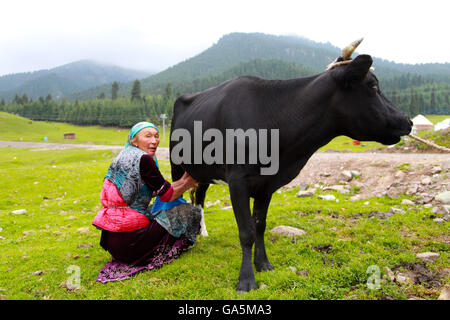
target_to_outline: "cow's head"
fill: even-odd
[[[328,71],[336,85],[336,89],[333,94],[332,103],[333,114],[336,119],[337,129],[341,135],[345,135],[357,140],[366,141],[376,141],[387,145],[394,144],[400,141],[401,136],[409,134],[411,130],[412,123],[408,116],[401,110],[388,100],[380,90],[378,80],[370,70],[373,61],[370,55],[359,55],[353,60],[342,63]]]

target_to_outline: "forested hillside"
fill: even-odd
[[[151,73],[122,68],[115,66],[101,64],[87,60],[83,60],[61,66],[47,70],[41,70],[33,72],[15,74],[0,76],[0,97],[7,101],[11,101],[17,96],[21,97],[25,94],[28,99],[36,99],[41,96],[45,97],[49,94],[56,99],[62,99],[68,94],[81,91],[99,85],[114,82],[112,81],[127,82],[148,77]]]
[[[218,85],[224,82],[237,77],[246,75],[255,76],[267,79],[288,79],[306,76],[314,74],[312,69],[298,65],[293,62],[287,62],[275,59],[267,60],[255,59],[244,63],[240,63],[236,66],[217,75],[204,77],[184,82],[174,82],[174,84],[170,83],[170,90],[174,92],[176,96],[187,93],[195,93]],[[164,90],[168,90],[166,86]]]
[[[418,114],[450,114],[450,85],[447,83],[440,83],[430,82],[426,84],[414,86],[412,86],[402,89],[385,90],[386,94],[391,101],[402,109],[411,116],[414,116]]]
[[[16,114],[34,120],[43,120],[63,122],[79,125],[95,125],[125,127],[130,127],[136,123],[144,120],[151,121],[158,124],[162,122],[159,115],[164,113],[171,114],[173,109],[174,97],[170,97],[155,95],[142,97],[140,99],[118,98],[114,100],[110,99],[95,99],[83,101],[69,102],[65,100],[61,101],[56,101],[48,99],[44,100],[39,100],[21,104],[3,104],[0,101],[0,111]]]

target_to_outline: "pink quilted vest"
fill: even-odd
[[[105,178],[103,187],[100,196],[101,202],[104,208],[99,211],[92,223],[93,225],[106,230],[114,232],[120,232],[133,231],[144,227],[148,225],[150,221],[145,215],[133,209],[129,208],[127,203],[123,199],[117,188],[112,182]]]

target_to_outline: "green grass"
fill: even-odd
[[[129,129],[123,128],[111,128],[96,126],[77,126],[65,123],[41,121],[34,121],[15,115],[9,114],[4,112],[0,112],[0,140],[7,141],[47,142],[58,143],[73,143],[82,144],[87,143],[111,145],[123,145],[126,143]],[[162,137],[163,130],[160,127],[161,139],[160,146],[165,147],[169,147],[169,130],[167,127],[165,137]],[[64,133],[74,132],[76,135],[74,140],[64,139]],[[44,137],[48,137],[48,141],[44,141]]]
[[[417,206],[417,211],[405,209],[405,214],[396,214],[388,219],[368,218],[366,214],[374,210],[387,211],[393,206],[400,208],[401,199],[377,198],[351,202],[348,195],[332,192],[340,202],[328,202],[314,198],[295,198],[296,189],[279,191],[274,194],[268,214],[265,240],[269,259],[276,269],[270,272],[255,273],[257,286],[264,284],[265,288],[239,295],[235,292],[241,260],[241,254],[236,223],[231,210],[223,210],[218,205],[207,208],[205,217],[209,238],[199,237],[195,247],[174,261],[157,270],[143,272],[128,280],[104,284],[95,281],[99,271],[111,257],[99,245],[100,231],[90,225],[100,207],[99,195],[104,175],[115,154],[110,151],[62,150],[54,151],[34,151],[22,149],[2,148],[0,155],[0,232],[0,297],[6,299],[245,299],[378,299],[388,295],[396,299],[405,299],[410,295],[436,300],[439,292],[417,285],[402,287],[388,281],[382,281],[380,290],[368,290],[366,283],[370,275],[367,271],[371,265],[378,266],[383,274],[384,266],[391,267],[404,261],[416,261],[416,252],[437,251],[442,255],[429,269],[438,270],[448,266],[449,253],[447,224],[436,223],[430,218],[431,212],[422,206]],[[294,239],[267,232],[279,224],[302,228],[308,234]],[[210,186],[206,201],[229,201],[228,189],[224,186]],[[70,291],[59,285],[73,276],[69,272],[73,266],[80,269],[81,289]],[[163,174],[169,178],[169,161],[159,161]],[[333,247],[329,253],[319,252],[313,248],[329,244]],[[26,208],[27,214],[13,215],[11,211]],[[297,274],[291,267],[308,272],[307,276]],[[359,213],[364,215],[359,219],[353,219]],[[87,248],[79,248],[79,244],[87,244]]]
[[[319,149],[319,151],[330,150],[349,150],[355,152],[359,152],[366,151],[373,148],[385,148],[385,146],[377,142],[369,141],[365,141],[358,145],[353,145],[353,139],[346,136],[338,136],[331,141],[326,145]]]
[[[420,135],[420,136],[426,140],[431,141],[432,141],[438,145],[443,147],[450,148],[450,133],[448,130],[444,132],[444,130],[440,130],[442,131],[433,132],[435,131],[431,132],[430,131],[424,134]],[[432,147],[419,142],[417,142],[418,148],[418,149],[423,150],[428,150],[433,149]]]

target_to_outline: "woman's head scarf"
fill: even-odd
[[[125,146],[125,148],[129,147],[131,145],[131,141],[137,133],[141,131],[142,129],[150,127],[156,129],[159,134],[159,131],[157,127],[153,124],[149,122],[139,122],[132,127],[128,136],[128,140]]]

